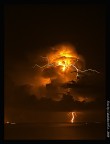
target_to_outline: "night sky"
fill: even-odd
[[[44,111],[51,112],[54,116],[56,111],[59,112],[74,111],[81,112],[80,121],[85,121],[94,120],[96,121],[105,120],[105,101],[106,97],[105,92],[105,5],[6,5],[5,8],[5,16],[4,20],[5,30],[5,36],[4,40],[5,46],[4,52],[5,52],[4,60],[5,68],[4,72],[5,80],[4,92],[5,94],[5,121],[9,120],[21,122],[30,122],[38,120],[38,115],[42,117],[39,111]],[[94,75],[86,78],[84,77],[81,82],[77,85],[72,87],[76,92],[76,94],[85,95],[89,97],[97,98],[95,101],[87,104],[83,103],[76,103],[71,101],[71,97],[65,96],[61,101],[57,102],[51,99],[37,99],[34,93],[31,95],[31,89],[34,82],[34,77],[39,74],[39,69],[33,70],[34,65],[39,59],[40,55],[44,55],[49,52],[52,47],[62,43],[69,43],[75,46],[78,53],[79,53],[85,58],[86,68],[90,68],[95,69],[101,73],[101,75]]]

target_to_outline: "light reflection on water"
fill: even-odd
[[[77,115],[74,116],[74,121],[75,122],[71,123],[72,117],[72,112],[57,112],[53,113],[53,112],[51,113],[37,113],[39,121],[32,123],[18,123],[15,121],[8,121],[8,123],[5,123],[4,128],[4,135],[5,139],[9,140],[11,139],[20,140],[44,140],[42,139],[49,140],[64,140],[86,140],[105,139],[106,133],[106,127],[104,123],[96,122],[77,122],[77,120],[80,120],[81,116],[84,113],[79,112],[75,112]],[[41,120],[43,121],[40,121]]]

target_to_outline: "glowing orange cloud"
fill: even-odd
[[[56,46],[56,48],[45,57],[40,56],[47,61],[47,64],[42,66],[41,66],[37,64],[34,67],[36,66],[42,69],[42,71],[49,68],[54,67],[57,73],[60,77],[61,79],[62,77],[63,82],[66,82],[72,79],[76,81],[77,81],[78,73],[78,69],[80,68],[81,70],[82,66],[83,65],[79,65],[78,62],[81,61],[82,61],[82,59],[77,53],[74,47],[73,47],[69,45],[58,45],[60,46]],[[70,73],[74,70],[74,74]]]
[[[72,64],[76,64],[75,63],[78,58],[78,55],[74,49],[75,48],[73,48],[69,46],[63,46],[63,45],[59,47],[59,49],[54,52],[50,53],[47,57],[48,57],[50,63],[54,65],[56,67],[60,66],[58,67],[60,67],[60,71],[63,72],[68,72],[69,71]]]
[[[39,77],[36,77],[36,84],[38,87],[42,86],[46,87],[46,85],[51,83],[53,85],[59,87],[58,90],[57,94],[55,93],[56,95],[62,92],[61,85],[65,83],[69,82],[73,80],[73,81],[78,82],[80,74],[83,73],[87,73],[85,72],[90,71],[94,72],[99,73],[99,72],[95,70],[89,69],[84,70],[84,65],[85,63],[83,57],[78,54],[73,46],[68,44],[62,44],[64,45],[59,45],[55,46],[53,50],[48,53],[45,57],[41,56],[46,62],[46,64],[42,66],[35,64],[33,68],[35,68],[35,66],[39,67],[41,70]],[[84,101],[85,99],[81,97],[79,97],[78,101]],[[63,88],[63,92],[65,93],[65,91]],[[88,99],[85,100],[88,101]],[[39,80],[39,84],[38,82]]]

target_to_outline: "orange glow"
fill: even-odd
[[[52,82],[50,81],[53,79],[57,79],[61,82],[59,83],[65,83],[72,80],[77,81],[78,73],[78,69],[82,69],[82,64],[79,64],[78,61],[81,60],[82,62],[82,57],[78,55],[74,47],[68,44],[69,45],[57,45],[54,50],[55,51],[49,51],[51,52],[47,54],[46,57],[41,56],[47,63],[45,65],[41,66],[37,64],[34,67],[36,66],[40,68],[41,68],[41,69],[43,73],[44,69],[48,69],[53,67],[54,69],[55,75],[53,76],[48,75],[47,79],[41,78],[40,83],[39,81],[40,85],[45,85]],[[70,72],[74,71],[73,72],[73,73]]]
[[[41,84],[44,85],[49,84],[51,82],[50,79],[51,78],[41,78]]]
[[[95,100],[96,99],[91,97],[87,98],[89,97],[80,96],[77,96],[73,98],[77,101],[84,102],[91,102]]]
[[[98,71],[90,69],[84,69],[85,67],[85,63],[83,57],[77,53],[75,49],[72,45],[68,44],[61,44],[63,45],[58,45],[53,48],[53,50],[48,53],[47,53],[45,57],[41,55],[40,57],[45,60],[45,64],[41,66],[36,63],[33,68],[36,66],[41,69],[41,70],[38,75],[37,74],[34,78],[34,82],[35,81],[33,90],[34,92],[39,98],[43,96],[44,97],[47,93],[47,89],[46,85],[49,84],[53,85],[57,90],[53,91],[54,94],[59,97],[59,95],[67,93],[68,91],[69,90],[70,93],[75,93],[68,89],[63,88],[61,84],[65,84],[69,82],[78,82],[83,75],[81,77],[81,74],[83,74],[89,71],[99,73]],[[91,98],[86,98],[82,96],[74,96],[74,100],[82,102],[89,102],[95,100]],[[72,113],[73,118],[72,122],[74,119],[74,113]],[[36,91],[36,87],[41,90]],[[52,97],[53,99],[53,95],[52,93]]]
[[[84,102],[82,101],[87,101],[87,98],[79,96],[77,99],[79,100],[77,101]]]
[[[61,79],[59,80],[61,83],[65,83],[72,80],[77,81],[78,71],[78,69],[82,69],[82,64],[79,64],[78,61],[81,60],[81,61],[83,60],[81,56],[78,55],[74,47],[70,45],[59,45],[55,47],[54,51],[50,51],[50,53],[45,57],[40,56],[45,59],[46,59],[47,63],[46,65],[42,66],[40,66],[36,64],[35,66],[37,66],[43,70],[46,69],[53,67],[57,74],[54,78]],[[72,73],[70,72],[75,71]]]
[[[55,51],[57,52],[51,53],[48,55],[49,63],[51,63],[55,66],[57,67],[58,66],[62,69],[59,69],[63,72],[68,72],[70,69],[71,65],[75,63],[77,58],[78,58],[78,54],[74,51],[76,50],[74,50],[69,46],[61,46],[60,45],[59,50]]]
[[[34,67],[36,66],[42,69],[43,72],[44,69],[48,69],[54,67],[55,76],[54,74],[54,76],[50,76],[48,73],[48,79],[42,81],[44,81],[43,83],[45,83],[45,81],[48,81],[47,83],[50,83],[51,82],[50,79],[53,80],[51,79],[56,79],[60,81],[60,83],[64,83],[68,82],[72,80],[77,82],[79,79],[80,74],[78,73],[85,73],[89,71],[90,71],[94,72],[99,73],[98,71],[90,69],[85,70],[81,70],[84,69],[84,58],[83,60],[82,56],[78,55],[78,54],[73,46],[72,46],[68,44],[69,45],[65,44],[67,45],[59,45],[54,48],[54,51],[50,51],[50,53],[45,56],[47,57],[42,57],[41,55],[41,57],[45,59],[48,62],[45,65],[41,66],[37,64],[36,63]],[[82,99],[81,97],[81,101],[83,101]],[[42,84],[44,85],[46,84]]]

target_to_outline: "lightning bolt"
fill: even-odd
[[[75,118],[76,113],[74,112],[72,112],[72,116],[71,123],[73,123]]]
[[[71,73],[76,72],[76,82],[78,80],[79,74],[80,73],[85,73],[89,71],[95,72],[99,74],[99,73],[101,73],[96,70],[90,69],[82,70],[78,69],[75,65],[79,60],[80,59],[76,58],[74,64],[71,64],[67,66],[65,63],[64,68],[66,68],[70,66],[71,67],[72,65],[73,69],[74,67],[76,71],[71,72]],[[62,65],[61,66],[63,65],[60,63],[56,65],[53,64],[55,63],[49,63],[49,58],[47,57],[40,56],[43,58],[47,59],[47,64],[43,66],[41,66],[37,64],[35,64],[33,68],[37,67],[36,66],[42,69],[42,71],[46,68],[48,68],[54,66],[54,67]]]
[[[77,71],[73,71],[77,73],[76,76],[76,80],[77,80],[79,76],[79,72],[84,73],[90,71],[95,72],[99,74],[99,73],[101,73],[96,70],[91,69],[83,70],[78,69],[75,65],[76,64],[70,66],[73,66],[76,70]],[[78,60],[77,59],[77,61],[78,61]],[[71,73],[72,73],[72,72],[71,71]]]
[[[53,66],[53,64],[50,64],[49,61],[48,57],[46,57],[40,56],[43,58],[47,59],[47,64],[43,66],[41,66],[37,64],[35,64],[33,68],[37,67],[36,66],[42,69],[42,71],[46,68],[51,67],[49,66]]]

